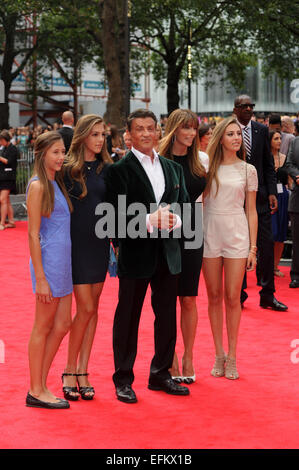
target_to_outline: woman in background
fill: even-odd
[[[19,151],[17,147],[11,143],[11,134],[6,130],[2,130],[0,134],[0,146],[3,147],[0,154],[0,204],[1,208],[0,231],[4,230],[6,228],[15,228],[14,215],[13,209],[10,200],[10,194],[16,194],[16,179],[17,161],[19,157]],[[8,222],[6,225],[6,219],[8,216]]]
[[[289,193],[287,188],[288,180],[288,174],[286,169],[284,166],[286,159],[286,155],[280,153],[281,139],[281,135],[280,131],[273,131],[269,131],[271,152],[273,157],[277,181],[278,209],[272,216],[272,228],[274,243],[274,275],[278,277],[284,277],[284,274],[279,269],[279,264],[284,248],[284,242],[287,238],[288,222],[288,205]]]
[[[200,150],[203,152],[206,152],[207,148],[208,145],[213,132],[212,127],[207,123],[201,123],[198,130]]]

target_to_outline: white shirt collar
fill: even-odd
[[[145,154],[141,152],[133,147],[132,146],[131,150],[141,163],[145,158],[150,159],[151,159],[151,156]],[[155,161],[159,160],[159,157],[155,149],[152,150],[154,155],[154,161],[152,162],[157,162]]]
[[[73,127],[72,126],[63,124],[63,127],[67,127],[72,129]]]
[[[250,129],[251,129],[251,124],[252,120],[250,120],[246,126],[241,123],[238,121],[238,122],[242,129],[244,129],[246,127]]]

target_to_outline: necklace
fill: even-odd
[[[90,161],[85,161],[86,166],[89,171],[92,167],[92,165],[96,160],[97,159]]]

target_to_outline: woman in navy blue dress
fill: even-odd
[[[100,116],[91,114],[80,118],[75,128],[71,146],[66,159],[64,180],[74,208],[71,218],[72,264],[74,291],[76,302],[76,312],[70,332],[67,363],[62,377],[64,394],[65,398],[76,401],[80,394],[82,399],[89,400],[93,399],[95,392],[88,379],[88,365],[97,325],[99,300],[103,287],[108,267],[110,244],[108,237],[102,239],[98,238],[95,232],[95,226],[99,219],[95,212],[97,205],[105,201],[106,188],[105,183],[105,173],[112,160],[107,151],[106,145],[105,126],[103,120]]]
[[[57,399],[48,389],[46,383],[50,367],[61,342],[70,329],[71,323],[72,280],[71,261],[70,216],[72,208],[68,195],[64,186],[61,171],[65,156],[65,147],[60,134],[56,132],[49,132],[38,137],[35,144],[35,163],[33,175],[28,184],[27,195],[28,228],[30,255],[30,267],[33,291],[36,297],[35,319],[29,343],[30,388],[26,400],[26,406],[52,409],[63,408],[69,408],[69,403],[65,400]]]
[[[271,151],[274,161],[274,165],[277,179],[278,209],[272,216],[272,228],[274,243],[274,274],[278,277],[284,277],[284,274],[279,269],[279,264],[284,248],[284,242],[287,238],[288,220],[288,205],[289,193],[287,188],[288,180],[288,174],[285,167],[286,155],[280,153],[281,139],[281,133],[278,131],[270,131],[270,139]]]

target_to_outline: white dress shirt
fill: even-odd
[[[251,119],[246,126],[241,123],[238,121],[239,124],[242,130],[243,133],[243,129],[246,127],[248,128],[248,132],[250,140],[250,144],[252,147],[252,132]]]
[[[154,193],[157,204],[159,205],[161,199],[165,190],[165,180],[163,170],[157,153],[153,148],[154,159],[152,160],[150,156],[144,154],[133,147],[131,150],[137,158],[141,164],[147,175],[151,183]]]
[[[165,180],[163,171],[158,154],[154,149],[152,151],[154,156],[153,160],[149,155],[144,154],[133,147],[132,146],[131,150],[141,164],[149,179],[152,186],[156,201],[158,206],[160,202],[165,190]],[[150,214],[147,214],[146,219],[146,223],[148,232],[152,233],[154,228],[149,220]],[[180,217],[176,214],[176,224],[169,231],[180,227],[182,223]]]

